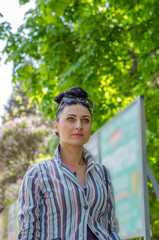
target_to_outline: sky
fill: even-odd
[[[10,23],[11,23],[12,30],[15,34],[20,25],[23,24],[24,20],[24,16],[27,11],[31,8],[35,8],[35,0],[30,0],[30,2],[24,5],[20,6],[19,1],[20,0],[0,0],[0,12],[3,16],[3,18],[0,18],[0,23],[6,21]],[[13,64],[14,63],[10,62],[6,64],[4,63],[6,59],[6,55],[2,55],[2,59],[0,62],[0,125],[1,123],[1,117],[4,113],[4,106],[7,102],[12,92],[12,82],[11,84],[12,78],[12,72]],[[4,41],[0,41],[0,53],[5,45]]]

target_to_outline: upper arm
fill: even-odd
[[[25,175],[19,192],[19,202],[20,208],[18,217],[20,229],[19,235],[19,239],[23,239],[27,237],[27,239],[39,239],[40,233],[39,223],[39,219],[40,209],[39,211],[40,203],[40,189],[38,179],[38,175],[35,167],[31,166]]]

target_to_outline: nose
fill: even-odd
[[[78,120],[77,119],[75,128],[78,129],[82,129],[82,124],[80,120]]]

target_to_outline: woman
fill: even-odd
[[[115,219],[114,200],[113,194],[111,186],[110,175],[108,174],[108,192],[104,177],[104,171],[101,165],[95,161],[88,151],[82,146],[88,141],[91,134],[92,121],[93,103],[89,100],[86,92],[82,88],[76,87],[71,88],[71,89],[56,96],[54,100],[60,105],[57,111],[54,126],[56,134],[59,137],[60,143],[56,150],[53,158],[31,166],[26,173],[19,193],[20,209],[19,215],[20,231],[18,239],[42,239],[53,240],[57,239],[68,240],[89,240],[120,239],[116,231]]]

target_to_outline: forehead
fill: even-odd
[[[83,116],[86,115],[91,117],[90,110],[89,112],[88,108],[83,105],[79,103],[76,104],[68,105],[65,106],[61,114],[62,115],[64,116],[65,115],[71,114]]]

